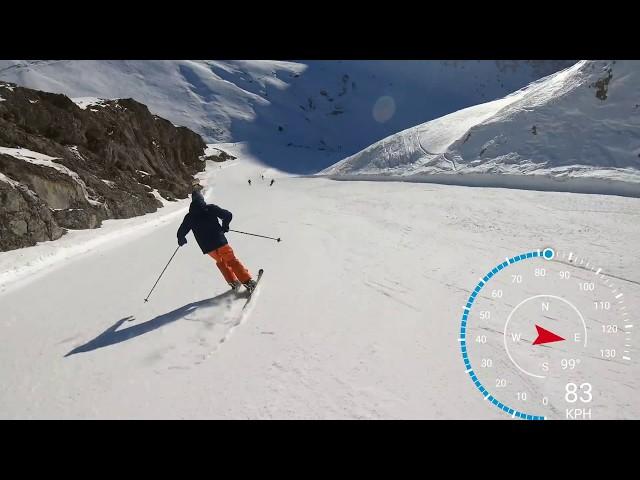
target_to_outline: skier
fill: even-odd
[[[248,183],[250,187],[251,185],[251,181],[249,178]]]
[[[203,253],[207,254],[213,258],[226,281],[233,290],[237,290],[242,283],[251,294],[257,284],[247,269],[236,257],[224,234],[229,231],[229,225],[232,219],[232,213],[213,204],[207,204],[199,190],[202,187],[194,186],[189,212],[184,218],[177,232],[178,245],[182,246],[187,243],[186,236],[191,229],[197,242]],[[221,226],[218,219],[222,220]]]
[[[271,186],[273,185],[275,180],[273,178],[270,183],[270,187]]]
[[[264,176],[265,175],[261,174],[261,179],[264,180]]]

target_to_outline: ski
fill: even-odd
[[[258,275],[256,281],[256,286],[253,290],[253,291],[249,293],[246,301],[242,309],[243,310],[246,308],[250,301],[254,292],[255,292],[257,288],[264,271],[265,270],[261,269],[258,271]]]

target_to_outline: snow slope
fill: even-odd
[[[133,98],[147,105],[153,113],[198,132],[208,141],[244,141],[270,165],[295,172],[317,171],[393,133],[462,108],[500,97],[571,63],[564,61],[213,61],[76,61],[66,60],[44,61],[0,60],[0,79],[37,89],[67,94],[83,106],[96,102],[96,98]],[[321,154],[310,157],[310,150]]]
[[[501,99],[464,109],[406,130],[386,138],[326,169],[323,174],[353,178],[392,177],[396,179],[477,185],[558,190],[640,196],[640,61],[582,61],[571,67],[534,83]]]
[[[259,164],[246,145],[221,145],[239,159],[221,164],[211,163],[202,175],[207,198],[234,212],[233,228],[283,238],[281,243],[232,233],[228,236],[238,257],[255,273],[261,266],[266,272],[251,311],[241,314],[242,300],[226,294],[227,287],[212,261],[200,252],[191,233],[146,304],[143,300],[176,247],[176,230],[188,204],[182,201],[147,217],[105,222],[105,228],[74,232],[61,240],[0,254],[0,273],[11,272],[0,287],[0,418],[507,418],[483,400],[463,369],[457,342],[460,308],[478,278],[500,258],[549,243],[558,249],[574,248],[618,277],[630,309],[640,307],[640,255],[634,255],[640,242],[640,200],[633,198],[405,183],[336,182],[323,178],[294,177],[278,173],[273,187],[267,186],[275,172]],[[640,418],[640,370],[635,361],[625,382],[598,383],[597,388],[609,388],[616,400],[605,413],[611,417]],[[598,362],[592,375],[607,378],[606,362]],[[54,254],[65,241],[66,254]]]

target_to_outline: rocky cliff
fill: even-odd
[[[74,102],[66,96],[19,87],[13,84],[0,82],[0,251],[32,245],[39,241],[57,239],[68,229],[96,228],[105,219],[130,217],[156,211],[161,205],[160,196],[168,200],[187,197],[194,173],[204,169],[206,145],[199,135],[184,127],[176,127],[170,122],[151,113],[146,106],[131,99],[108,100],[88,99]]]

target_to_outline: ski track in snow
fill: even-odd
[[[426,182],[456,185],[587,193],[640,197],[640,167],[638,137],[640,126],[637,98],[639,93],[640,61],[581,61],[571,67],[535,82],[503,98],[463,109],[399,132],[382,139],[321,172],[336,179]],[[605,77],[610,79],[604,89],[595,88]]]
[[[504,256],[548,244],[565,250],[576,249],[620,279],[629,308],[639,305],[640,256],[633,253],[640,241],[639,199],[630,198],[396,182],[338,182],[322,178],[296,178],[272,171],[277,180],[273,188],[259,178],[266,169],[240,145],[220,146],[239,158],[225,166],[211,165],[202,177],[207,199],[233,211],[233,228],[283,238],[281,243],[228,233],[236,255],[255,274],[262,267],[266,273],[246,311],[241,311],[245,299],[230,292],[212,260],[200,252],[191,233],[146,304],[143,300],[176,246],[175,233],[186,204],[165,206],[171,217],[159,212],[142,218],[111,222],[104,230],[73,232],[66,247],[84,243],[87,234],[108,240],[78,256],[59,257],[37,275],[25,275],[19,284],[0,293],[0,336],[4,341],[0,356],[0,418],[463,418],[507,418],[485,403],[464,372],[457,342],[460,307],[480,274]],[[628,398],[640,388],[640,372],[635,362],[609,412],[640,418],[640,405]],[[3,270],[20,271],[21,263],[64,242],[64,238],[0,258]],[[594,362],[603,379],[615,378],[615,371]],[[127,234],[129,227],[141,223],[135,234]]]

